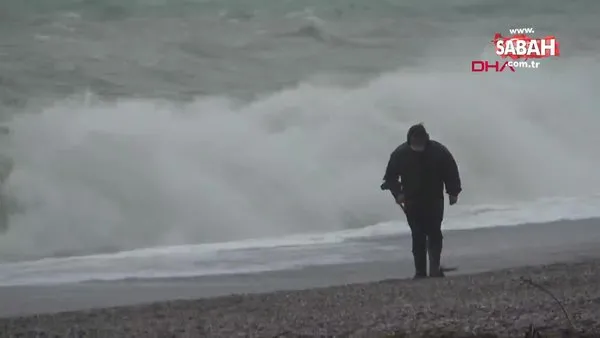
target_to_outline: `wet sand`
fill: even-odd
[[[566,330],[585,331],[592,336],[600,333],[600,259],[585,262],[510,269],[484,273],[418,281],[408,280],[397,280],[295,291],[282,291],[264,294],[236,295],[200,300],[181,300],[144,305],[16,318],[0,319],[0,328],[6,337],[18,337],[42,333],[46,336],[75,337],[263,337],[332,336],[375,337],[391,333],[434,337],[452,333],[454,336],[489,333],[504,337],[523,336],[529,325],[534,324],[546,337],[559,336]],[[573,329],[559,306],[549,295],[521,281],[522,277],[530,279],[558,297],[564,305],[573,324]]]
[[[596,331],[600,337],[600,297],[600,225],[597,220],[552,223],[500,229],[458,232],[448,235],[447,239],[455,244],[452,236],[476,241],[472,247],[485,246],[488,251],[454,249],[454,259],[460,257],[461,273],[474,273],[421,281],[398,279],[412,274],[409,261],[378,262],[322,267],[312,267],[296,271],[284,271],[265,274],[186,279],[93,283],[56,286],[0,287],[1,310],[6,318],[0,320],[0,338],[38,333],[78,337],[84,334],[93,337],[261,337],[310,335],[373,336],[395,332],[430,332],[495,333],[501,336],[522,336],[528,325],[534,324],[547,334],[560,334],[561,330],[569,328],[569,323],[554,300],[539,289],[523,284],[519,278],[525,277],[546,288],[563,302],[576,330]],[[20,317],[16,315],[131,304],[161,300],[151,304]],[[263,292],[278,289],[307,289],[300,291],[278,291],[270,293],[226,296],[196,300],[164,301],[168,299],[185,298],[191,299],[235,292]],[[322,288],[316,287],[347,283],[358,283]],[[360,282],[392,278],[379,282]],[[500,269],[481,273],[475,272],[491,269]]]

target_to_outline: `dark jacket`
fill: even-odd
[[[446,191],[449,195],[456,196],[462,191],[461,182],[457,165],[450,151],[442,144],[433,140],[428,140],[424,152],[416,152],[411,149],[409,144],[410,132],[406,141],[393,151],[389,160],[384,178],[384,182],[381,187],[384,190],[390,190],[394,197],[402,193],[407,201],[426,202],[443,199],[443,189],[445,184]]]

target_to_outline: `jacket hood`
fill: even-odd
[[[418,134],[425,135],[427,141],[429,141],[429,135],[426,130],[423,124],[421,122],[420,124],[416,124],[410,127],[407,133],[407,142],[410,146],[410,139],[415,133]]]

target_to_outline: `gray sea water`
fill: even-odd
[[[7,228],[0,237],[0,260],[22,260],[179,245],[178,250],[156,249],[148,259],[156,261],[163,253],[175,256],[203,252],[217,261],[243,259],[234,255],[215,259],[223,249],[262,248],[283,245],[332,245],[348,238],[406,232],[397,208],[378,188],[390,151],[403,141],[408,125],[424,121],[434,137],[446,144],[459,160],[465,188],[459,207],[449,209],[448,229],[471,228],[528,222],[600,216],[600,153],[598,149],[599,101],[600,2],[592,0],[558,1],[551,0],[503,1],[496,0],[418,1],[301,1],[279,0],[231,1],[224,0],[28,1],[4,0],[0,5],[0,117],[10,132],[0,136],[0,154],[14,165],[2,186],[2,204],[8,216]],[[470,60],[495,59],[490,42],[495,32],[506,34],[514,27],[534,27],[536,37],[555,35],[560,43],[561,57],[541,60],[539,69],[519,69],[514,73],[471,74]],[[126,255],[144,255],[139,250]]]
[[[461,0],[441,4],[430,1],[379,1],[375,3],[360,1],[301,1],[267,0],[246,2],[217,0],[209,1],[158,0],[120,1],[24,1],[3,1],[0,25],[2,90],[1,99],[5,105],[48,97],[58,98],[88,90],[99,95],[161,97],[173,99],[192,98],[202,95],[234,95],[243,97],[274,92],[316,77],[361,81],[400,68],[425,66],[448,70],[467,69],[470,60],[480,55],[495,32],[504,32],[513,27],[534,27],[540,35],[557,34],[563,47],[564,55],[560,62],[549,63],[545,68],[563,68],[570,58],[595,56],[599,45],[597,16],[600,5],[592,0],[563,2],[534,0],[520,1]]]

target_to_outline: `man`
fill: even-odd
[[[444,277],[444,272],[440,265],[443,238],[441,228],[444,210],[444,197],[443,193],[444,185],[449,196],[449,204],[454,205],[458,201],[458,196],[461,191],[461,182],[457,165],[452,155],[446,147],[440,143],[430,139],[425,127],[421,124],[411,126],[407,134],[407,141],[395,149],[392,153],[389,160],[381,189],[390,190],[396,202],[405,212],[412,236],[412,249],[415,267],[415,278],[422,278],[427,277],[427,253],[429,253],[429,277]]]

